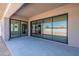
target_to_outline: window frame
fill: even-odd
[[[43,23],[43,20],[48,18],[52,18],[52,22],[53,22],[53,18],[56,17],[66,15],[67,16],[66,19],[67,17],[66,21],[67,25],[66,24],[67,28],[66,27],[67,31],[66,29],[67,34],[66,32],[66,38],[67,42],[64,44],[68,44],[68,13],[63,13],[65,14],[62,14],[54,16],[44,18],[40,19],[34,20],[30,22],[31,24],[30,29],[30,33],[32,37],[32,22],[40,20],[42,20]],[[61,41],[57,41],[55,42],[59,42]],[[41,38],[43,38],[42,36]],[[44,39],[46,39],[45,37]],[[61,43],[63,43],[62,41]],[[53,41],[54,41],[54,40],[53,39]]]

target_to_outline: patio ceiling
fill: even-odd
[[[1,19],[3,15],[8,4],[9,3],[0,3],[0,19]]]
[[[10,18],[21,6],[25,3],[9,3],[3,16],[4,17]]]
[[[26,3],[13,15],[16,15],[28,18],[33,16],[47,11],[53,9],[57,8],[61,6],[66,5],[65,3]]]

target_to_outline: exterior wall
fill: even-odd
[[[24,21],[28,21],[28,19],[24,17],[16,15],[14,15],[10,18],[13,19],[15,19]]]
[[[1,19],[0,21],[0,37],[1,35]]]
[[[10,29],[9,24],[9,18],[3,18],[1,21],[1,31],[2,39],[6,41],[10,39],[9,36],[10,38],[10,32],[9,27]],[[12,19],[22,20],[23,21],[27,21],[25,18],[17,16],[13,16],[15,17],[12,17]]]
[[[69,4],[55,9],[53,10],[48,11],[32,17],[30,17],[28,23],[29,21],[29,28],[28,26],[29,33],[28,31],[30,37],[30,21],[36,20],[39,19],[48,17],[53,16],[60,15],[61,14],[68,13],[68,45],[70,46],[79,47],[79,32],[78,34],[79,30],[79,25],[78,27],[79,23],[79,4]],[[3,18],[1,21],[1,28],[2,26],[1,31],[2,37],[4,40],[8,40],[9,38],[9,18]],[[19,17],[14,17],[14,18],[22,20],[26,20],[26,19]]]
[[[67,4],[67,5],[57,8],[53,10],[48,11],[35,16],[33,16],[29,18],[29,22],[35,20],[44,18],[54,16],[63,14],[68,13],[68,45],[70,46],[79,47],[79,32],[78,34],[79,30],[79,25],[78,27],[79,23],[79,10],[78,6],[79,8],[79,4]],[[30,32],[29,30],[29,34],[30,36]],[[30,28],[29,29],[30,31]]]

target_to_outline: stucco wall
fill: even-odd
[[[30,17],[29,20],[30,21],[36,20],[39,19],[48,17],[53,16],[60,15],[61,14],[68,13],[68,45],[70,46],[79,47],[79,25],[78,27],[79,23],[79,4],[69,4],[55,9],[53,10],[48,11],[35,16]],[[29,30],[29,34],[30,36],[30,32]],[[30,31],[30,28],[29,29]]]
[[[28,21],[28,18],[22,17],[23,16],[14,15],[11,17],[11,19],[15,19],[24,21]]]
[[[0,21],[0,37],[1,35],[1,19]]]

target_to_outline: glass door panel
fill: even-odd
[[[52,18],[46,18],[48,19],[44,19],[42,25],[42,32],[43,38],[46,38],[52,40],[52,35],[53,37],[52,32],[52,26],[53,28],[52,22]]]
[[[39,21],[36,21],[36,29],[35,27],[36,31],[36,35],[37,37],[41,37],[41,20],[37,20]]]
[[[31,25],[32,27],[32,31],[31,35],[34,36],[36,35],[36,22],[34,20]]]
[[[67,43],[67,15],[61,15],[63,16],[59,16],[53,17],[53,40],[61,42]]]
[[[11,37],[16,37],[20,36],[20,21],[11,20]]]
[[[21,21],[21,36],[25,36],[28,35],[28,23],[26,22]]]
[[[67,18],[67,14],[63,15],[53,17],[40,20],[33,21],[31,22],[32,28],[32,33],[31,31],[32,36],[40,37],[45,38],[51,40],[62,42],[64,43],[68,43],[67,32],[67,28],[68,30],[67,26],[67,22],[68,22]]]

